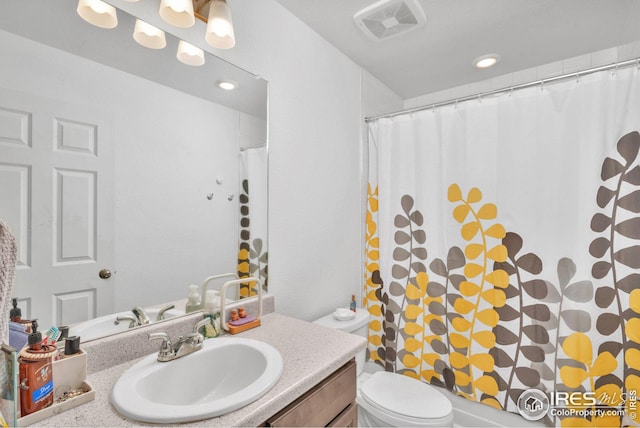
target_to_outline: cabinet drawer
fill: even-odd
[[[328,427],[334,427],[357,428],[357,406],[356,402],[352,402],[347,408],[330,423],[329,423]]]
[[[332,374],[267,421],[266,426],[279,427],[326,426],[336,419],[349,405],[355,402],[356,392],[356,370],[355,361],[351,360]]]

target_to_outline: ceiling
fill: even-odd
[[[377,1],[373,0],[277,0],[281,4],[332,44],[384,83],[401,97],[406,99],[478,81],[640,40],[640,0],[417,0],[426,14],[426,26],[384,41],[372,41],[354,23],[353,14]],[[490,53],[499,53],[501,61],[490,69],[479,70],[472,66],[473,58]]]

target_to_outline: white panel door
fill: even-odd
[[[111,136],[111,119],[107,113],[91,106],[73,104],[0,88],[0,217],[8,222],[18,241],[18,263],[13,296],[18,297],[25,317],[38,318],[43,331],[52,325],[70,324],[113,312],[114,308],[114,277],[102,278],[98,274],[102,269],[113,270],[114,250],[113,142]]]

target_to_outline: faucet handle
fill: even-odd
[[[196,323],[193,328],[193,333],[199,333],[199,330],[203,327],[207,325],[210,321],[211,320],[207,317],[208,318],[204,318]]]
[[[161,308],[158,313],[156,317],[156,321],[164,320],[165,318],[164,316],[166,312],[170,310],[175,308],[175,306],[174,304],[170,304]]]
[[[149,340],[155,340],[160,339],[163,341],[160,348],[158,355],[158,360],[166,360],[166,358],[170,358],[174,353],[173,345],[171,341],[170,337],[167,333],[161,332],[157,332],[155,333],[151,333],[147,336]]]
[[[138,320],[139,324],[142,325],[146,325],[150,323],[150,320],[148,316],[144,310],[139,306],[135,306],[132,310],[133,313]]]

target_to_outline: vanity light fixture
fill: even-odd
[[[230,80],[219,80],[216,84],[219,88],[228,91],[235,90],[238,86],[237,82]]]
[[[77,13],[81,17],[87,22],[98,27],[108,29],[114,28],[118,25],[116,9],[112,6],[100,0],[78,0]]]
[[[209,11],[205,36],[206,41],[212,46],[221,49],[229,49],[235,47],[235,39],[234,30],[232,22],[231,11],[226,0],[212,0],[209,5]]]
[[[496,54],[487,54],[476,58],[473,62],[473,66],[479,69],[483,69],[488,68],[493,66],[500,61],[500,55]]]
[[[200,66],[205,63],[205,59],[203,50],[184,41],[180,39],[178,46],[177,57],[182,63],[193,66]]]
[[[148,48],[155,49],[163,49],[166,45],[165,32],[139,19],[136,20],[133,37],[139,44]]]
[[[177,27],[184,28],[192,27],[195,23],[194,9],[192,0],[162,0],[159,9],[159,14],[163,20],[172,25]]]

